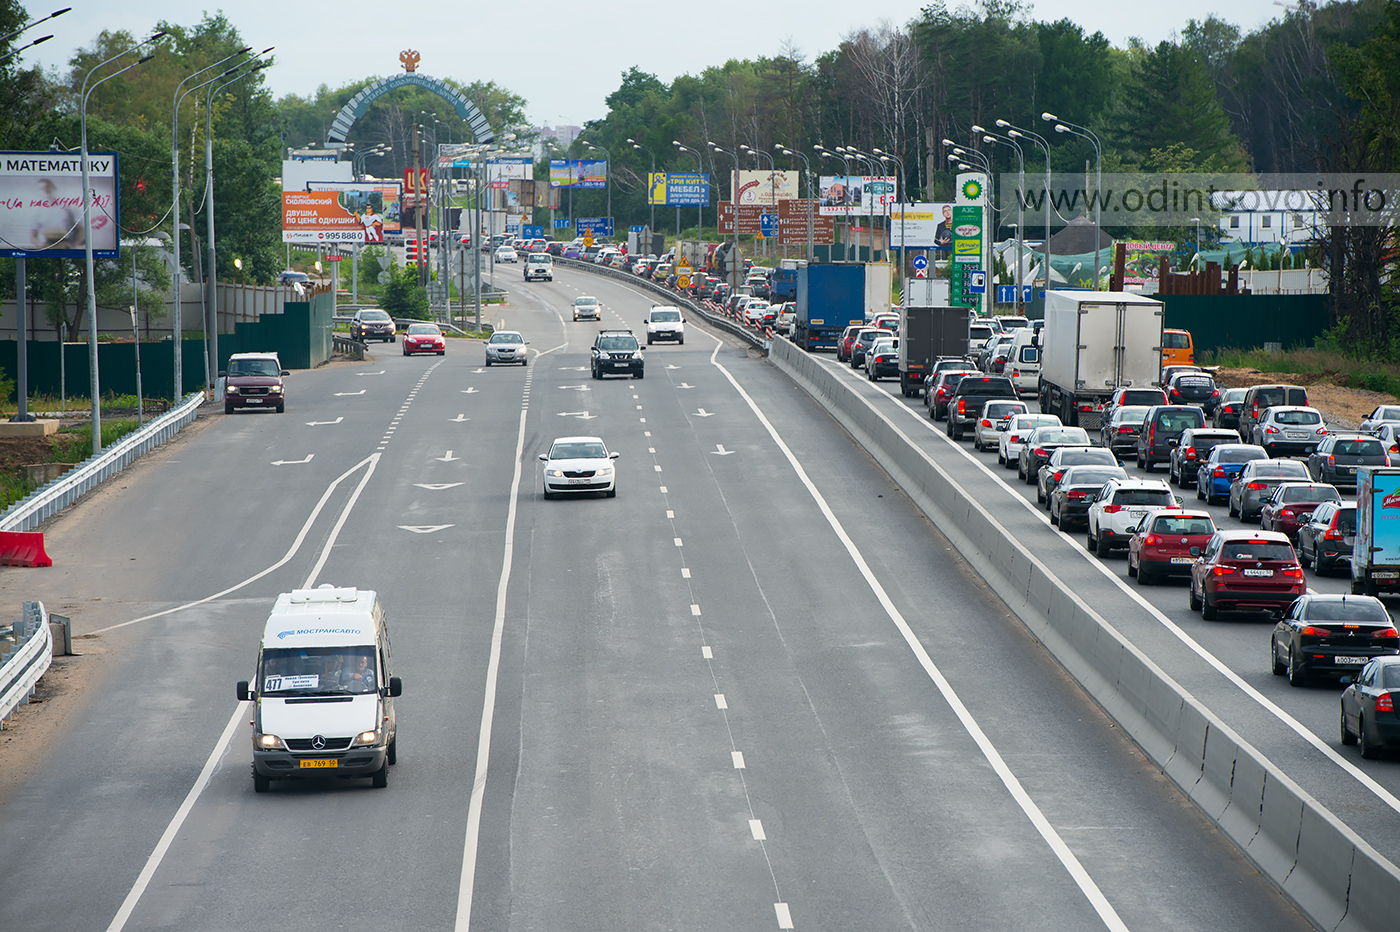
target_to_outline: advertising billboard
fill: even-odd
[[[383,243],[385,234],[392,236],[402,233],[402,199],[398,182],[308,182],[308,190],[313,191],[332,191],[337,193],[340,206],[358,216],[365,233],[365,244]]]
[[[820,211],[824,216],[866,215],[883,214],[897,203],[896,177],[892,176],[821,176],[819,195]]]
[[[679,172],[660,172],[648,174],[648,204],[655,206],[684,207],[696,207],[708,205],[710,198],[708,174]]]
[[[499,190],[510,189],[510,181],[533,181],[533,159],[526,157],[499,157],[486,160],[486,176],[488,187]]]
[[[798,176],[796,172],[776,171],[745,171],[731,172],[731,191],[736,193],[730,200],[741,205],[749,204],[772,205],[782,200],[796,198],[798,194]]]
[[[952,261],[949,268],[951,303],[955,306],[973,307],[981,301],[981,295],[972,292],[971,274],[975,271],[981,271],[983,259],[982,252],[983,214],[982,207],[955,205],[952,210]]]
[[[283,242],[345,244],[363,243],[366,239],[365,218],[345,208],[340,202],[340,193],[335,191],[285,191],[283,195]]]
[[[86,254],[81,156],[62,153],[0,152],[0,241],[0,256],[16,257],[78,258]],[[118,160],[116,153],[88,153],[89,180],[95,196],[90,209],[93,255],[98,258],[118,258],[119,254]]]
[[[583,189],[601,189],[606,187],[607,173],[607,162],[603,160],[571,159],[567,160],[550,160],[550,187],[571,187]]]
[[[893,204],[890,215],[890,236],[894,248],[922,248],[941,250],[945,259],[952,248],[953,236],[953,215],[954,205],[950,203]]]

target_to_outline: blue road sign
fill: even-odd
[[[916,255],[912,260],[912,264],[915,269],[921,271],[927,270],[928,262],[927,256],[922,255]]]
[[[997,303],[1015,303],[1016,299],[1016,286],[1012,285],[997,285]],[[1032,300],[1032,286],[1023,286],[1023,302],[1029,302]]]
[[[772,237],[777,235],[778,229],[778,214],[764,213],[760,215],[760,228],[761,232],[764,237]]]
[[[566,218],[556,218],[553,223],[555,229],[564,229],[568,228],[572,225],[572,221]]]
[[[971,294],[984,294],[986,290],[986,273],[982,270],[971,270],[968,274],[968,280],[969,284],[968,291]]]
[[[630,233],[641,233],[645,231],[645,227],[641,225],[634,225],[630,227]]]
[[[592,232],[594,236],[606,236],[611,237],[613,233],[613,220],[609,217],[600,217],[598,218],[576,218],[575,223],[577,235],[583,235],[586,230]]]
[[[521,229],[521,237],[529,239],[544,239],[544,225],[523,225]]]

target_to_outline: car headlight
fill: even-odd
[[[546,477],[563,478],[563,471],[556,468],[546,468],[545,473]]]
[[[377,730],[363,732],[356,736],[353,742],[353,746],[358,746],[375,745],[380,743],[380,736]]]
[[[255,733],[254,738],[254,743],[256,748],[264,750],[287,750],[281,738],[272,734]]]
[[[598,476],[610,476],[614,473],[614,468],[610,466],[604,466],[606,467],[600,467],[597,471]]]
[[[226,394],[232,395],[236,395],[240,393],[239,387],[232,385],[226,385]]]
[[[268,393],[271,394],[283,394],[283,386],[277,385],[269,386]]]

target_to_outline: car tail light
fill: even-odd
[[[992,425],[991,421],[987,418],[983,418],[980,422],[980,426],[985,427],[991,427]]]
[[[959,399],[958,410],[958,416],[964,416],[966,412],[966,399]]]
[[[1314,433],[1319,436],[1328,434],[1328,429],[1324,426],[1320,426]]]
[[[1400,635],[1394,627],[1388,627],[1374,631],[1372,637],[1382,639],[1395,639],[1400,638]]]
[[[1281,516],[1288,517],[1293,517],[1295,513],[1292,509],[1285,509],[1281,511]]]
[[[1335,528],[1329,527],[1322,537],[1326,540],[1344,540],[1344,535]]]
[[[942,388],[938,388],[936,395],[941,397],[946,394],[946,389]]]
[[[1020,435],[1012,434],[1009,438],[1009,442],[1018,443],[1021,441]]]
[[[1218,576],[1216,577],[1234,574],[1236,571],[1236,567],[1225,565],[1218,565],[1212,568],[1213,575]]]
[[[1169,396],[1173,398],[1180,398],[1180,393],[1176,389],[1172,389],[1169,393]]]
[[[1246,487],[1251,490],[1261,490],[1266,488],[1266,484],[1261,482],[1253,481],[1248,483]]]
[[[1376,711],[1394,712],[1394,706],[1391,694],[1387,692],[1382,694],[1377,697],[1376,706]]]
[[[1107,514],[1114,514],[1118,512],[1122,509],[1122,506],[1113,504],[1104,505],[1103,512]]]
[[[1275,434],[1279,432],[1278,428],[1271,426],[1267,426],[1264,431],[1264,433],[1269,434]]]
[[[1304,627],[1300,632],[1303,636],[1324,637],[1330,636],[1331,632],[1330,629],[1323,628],[1309,625]]]
[[[1133,429],[1129,426],[1121,426],[1117,428],[1117,434],[1131,434]]]
[[[1280,575],[1287,577],[1301,579],[1303,576],[1303,570],[1297,566],[1286,568],[1280,570]]]
[[[1222,478],[1226,477],[1226,471],[1221,467],[1217,466],[1214,470],[1212,474],[1213,478]]]
[[[1155,423],[1149,430],[1148,439],[1150,447],[1155,441]]]
[[[1143,545],[1148,546],[1155,546],[1159,541],[1158,537],[1153,534],[1148,534],[1143,540]]]
[[[1059,482],[1064,474],[1065,470],[1061,469],[1053,473],[1053,478],[1055,482]]]
[[[1038,447],[1033,450],[1033,455],[1038,457],[1042,457],[1047,456],[1047,452],[1043,447]]]
[[[1087,493],[1082,490],[1070,490],[1067,494],[1067,498],[1074,500],[1081,500],[1087,497]]]
[[[1095,410],[1094,404],[1090,403],[1081,404],[1079,410],[1082,412],[1091,412]]]
[[[1217,397],[1221,394],[1220,393],[1219,389],[1215,389],[1212,393],[1212,397]]]
[[[1336,460],[1335,455],[1328,455],[1328,461],[1329,465],[1335,466]]]
[[[1187,459],[1197,459],[1197,450],[1193,447],[1189,447],[1185,449],[1184,454]]]
[[[1018,368],[1013,368],[1012,373],[1012,378],[1019,378],[1021,374]]]

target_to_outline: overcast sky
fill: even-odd
[[[922,2],[810,0],[712,0],[693,4],[523,3],[476,0],[460,3],[402,5],[358,0],[323,3],[280,0],[241,0],[221,8],[250,46],[276,46],[276,64],[265,73],[273,95],[311,95],[322,82],[334,88],[371,75],[386,76],[400,71],[399,51],[414,48],[421,55],[420,73],[463,81],[492,80],[527,99],[527,116],[533,124],[577,124],[606,115],[605,97],[619,86],[621,74],[633,64],[668,83],[680,74],[694,74],[732,58],[776,57],[788,41],[809,60],[836,47],[845,34],[882,23],[903,24],[918,16]],[[1103,0],[1043,0],[1029,5],[1034,20],[1070,18],[1090,33],[1100,30],[1118,47],[1134,36],[1153,44],[1180,31],[1189,18],[1203,19],[1213,12],[1247,32],[1285,13],[1272,0],[1182,0],[1144,5]],[[100,31],[124,29],[139,36],[161,20],[193,27],[206,7],[183,0],[70,0],[74,10],[25,34],[30,39],[51,33],[55,38],[23,54],[23,63],[65,68],[73,50],[90,44]],[[57,0],[23,0],[35,19],[65,5]]]

